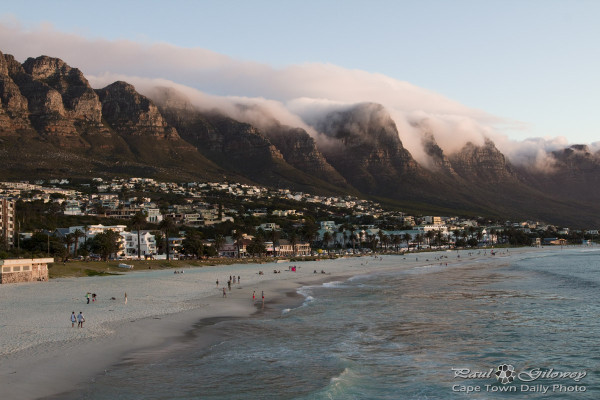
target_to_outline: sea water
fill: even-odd
[[[148,362],[133,362],[117,366],[81,389],[61,397],[77,399],[510,399],[600,399],[600,250],[590,248],[560,250],[509,256],[502,263],[470,262],[457,263],[456,253],[448,253],[449,266],[436,264],[364,276],[298,289],[304,297],[303,303],[255,318],[219,321],[211,327],[218,340],[204,348],[193,338],[202,336],[202,328],[178,350]],[[505,364],[504,377],[514,374],[512,382],[502,383],[495,374]]]

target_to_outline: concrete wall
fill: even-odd
[[[48,263],[54,262],[54,259],[50,258],[42,258],[38,259],[12,259],[0,260],[0,284],[10,283],[31,282],[38,281],[48,281]]]

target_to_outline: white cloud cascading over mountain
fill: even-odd
[[[197,48],[183,48],[163,43],[144,44],[123,40],[86,39],[78,35],[59,32],[46,25],[29,31],[16,24],[0,23],[0,51],[14,55],[20,61],[43,54],[62,59],[73,67],[79,68],[96,89],[120,79],[133,84],[139,92],[152,98],[160,95],[159,87],[170,87],[183,95],[192,104],[204,110],[218,109],[231,117],[260,127],[272,122],[273,117],[283,124],[304,128],[317,140],[323,140],[313,127],[315,121],[332,111],[344,110],[358,103],[371,102],[383,105],[396,124],[403,144],[423,166],[428,167],[430,162],[423,148],[423,132],[431,132],[438,144],[447,155],[459,151],[468,141],[480,146],[487,137],[514,163],[528,165],[543,170],[553,167],[548,152],[569,146],[565,138],[544,139],[540,138],[515,141],[501,133],[501,128],[515,123],[463,105],[434,92],[379,74],[347,69],[335,65],[313,63],[277,68],[255,62],[240,61],[208,50]],[[596,143],[592,147],[596,150],[600,145]]]

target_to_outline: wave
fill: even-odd
[[[344,288],[349,287],[343,283],[345,282],[337,281],[332,281],[330,282],[326,282],[322,284],[323,287],[330,288]]]

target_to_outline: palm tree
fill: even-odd
[[[83,228],[84,239],[84,243],[83,243],[86,249],[89,250],[88,247],[88,240],[87,236],[89,229],[89,225],[85,224],[84,224],[82,228]]]
[[[65,245],[67,250],[66,255],[64,259],[65,261],[68,260],[69,254],[70,245],[73,244],[74,239],[73,234],[69,233],[64,236],[63,241]]]
[[[293,250],[293,255],[296,256],[296,246],[298,237],[297,236],[296,232],[292,231],[289,235],[289,237],[288,238]]]
[[[74,256],[76,257],[77,255],[79,239],[81,237],[84,235],[82,231],[78,229],[77,228],[73,234],[74,244]]]
[[[460,234],[460,230],[459,229],[455,229],[451,232],[453,232],[455,244],[458,239]]]
[[[356,237],[355,236],[355,232],[356,230],[354,226],[351,226],[350,228],[350,232],[352,240],[352,242],[353,254],[355,251],[355,241]]]
[[[416,236],[416,240],[418,244],[418,248],[420,251],[421,245],[423,242],[423,234],[417,234]]]
[[[130,226],[134,227],[136,229],[137,233],[137,254],[139,260],[141,257],[141,250],[140,231],[142,226],[146,221],[146,217],[144,213],[140,211],[133,215],[129,222]]]
[[[373,252],[374,254],[375,252],[378,244],[378,240],[377,235],[373,235],[367,235],[369,236],[367,238]]]
[[[481,229],[478,229],[476,233],[476,237],[479,243],[483,238],[483,233]]]
[[[403,236],[403,240],[406,242],[407,246],[407,250],[408,250],[410,243],[411,239],[412,241],[412,237],[409,233],[405,233]]]
[[[331,233],[328,231],[327,231],[323,233],[323,236],[322,241],[324,245],[324,247],[328,248],[329,247],[329,243],[331,240]]]
[[[494,228],[493,227],[490,231],[490,238],[492,242],[492,246],[494,246],[494,238],[497,234],[497,230]]]
[[[159,226],[159,230],[160,229],[165,233],[166,249],[166,257],[168,261],[169,259],[170,254],[169,249],[169,234],[173,229],[175,225],[173,220],[169,217],[165,217],[161,222]]]
[[[431,247],[431,241],[435,236],[435,232],[433,231],[429,231],[425,233],[425,237],[427,238],[427,242]]]
[[[240,242],[243,236],[243,234],[240,229],[235,229],[232,234],[232,236],[236,244],[237,250],[238,258],[241,258],[240,249]]]
[[[442,242],[442,233],[441,229],[438,229],[436,234],[436,238],[438,242],[438,246],[440,246],[441,248]]]
[[[217,256],[219,255],[219,251],[225,242],[225,238],[222,235],[218,234],[215,237],[215,246],[217,254]]]
[[[393,245],[394,245],[396,252],[398,252],[399,246],[402,240],[400,235],[394,234],[391,239]]]

